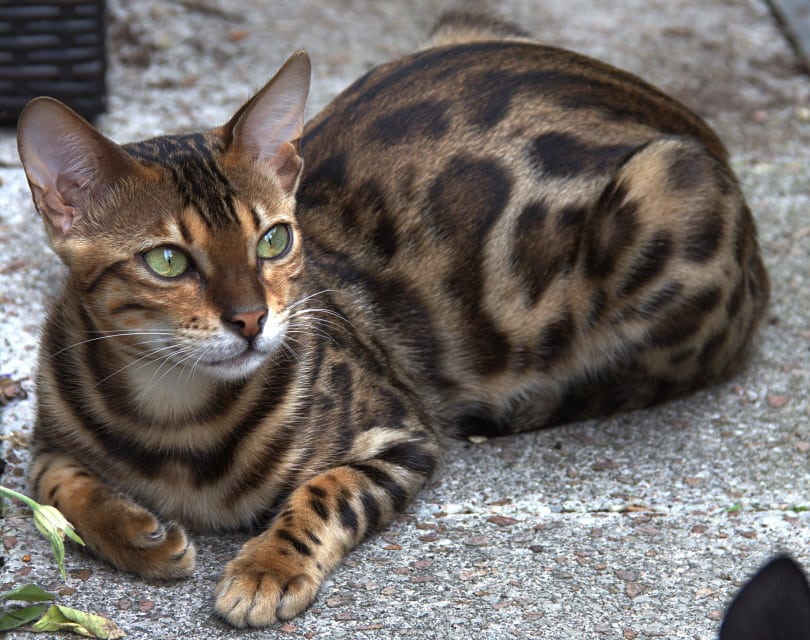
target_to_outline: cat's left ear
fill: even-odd
[[[99,131],[64,104],[52,98],[40,97],[31,101],[22,112],[17,128],[19,153],[37,209],[43,218],[52,240],[58,243],[75,234],[96,201],[109,192],[118,181],[136,171],[135,163],[120,146],[103,136]]]
[[[311,69],[310,60],[306,51],[300,50],[289,58],[270,82],[240,109],[224,129],[231,134],[233,148],[237,153],[246,154],[262,169],[275,175],[286,192],[292,194],[296,189],[303,166],[303,161],[299,152],[299,141],[303,133],[305,105],[309,90]]]

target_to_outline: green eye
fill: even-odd
[[[148,267],[156,274],[163,277],[172,278],[178,277],[186,272],[190,266],[190,262],[187,256],[182,252],[177,249],[166,246],[162,246],[149,250],[143,254],[144,259]]]
[[[272,227],[259,241],[257,247],[257,254],[259,258],[266,259],[270,259],[278,257],[284,253],[290,244],[291,234],[289,227],[285,224],[279,224]]]

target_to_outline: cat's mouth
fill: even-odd
[[[201,363],[209,372],[215,376],[228,380],[240,379],[248,376],[255,372],[266,359],[268,355],[250,346],[240,353],[234,356],[230,356],[220,359],[209,360]]]

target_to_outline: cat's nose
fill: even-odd
[[[257,310],[235,313],[228,318],[228,322],[237,329],[240,334],[247,339],[251,339],[257,336],[260,332],[267,314],[267,309],[263,308]]]

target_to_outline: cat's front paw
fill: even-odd
[[[179,525],[162,523],[149,511],[123,498],[116,496],[104,502],[99,511],[93,532],[86,536],[87,543],[96,553],[120,569],[134,573],[146,578],[159,579],[174,579],[188,577],[195,567],[196,552],[193,544]]]
[[[280,563],[275,566],[261,567],[252,558],[240,556],[229,564],[216,589],[215,609],[218,614],[235,627],[263,627],[268,626],[280,620],[287,620],[301,613],[316,597],[320,584],[320,580]]]

